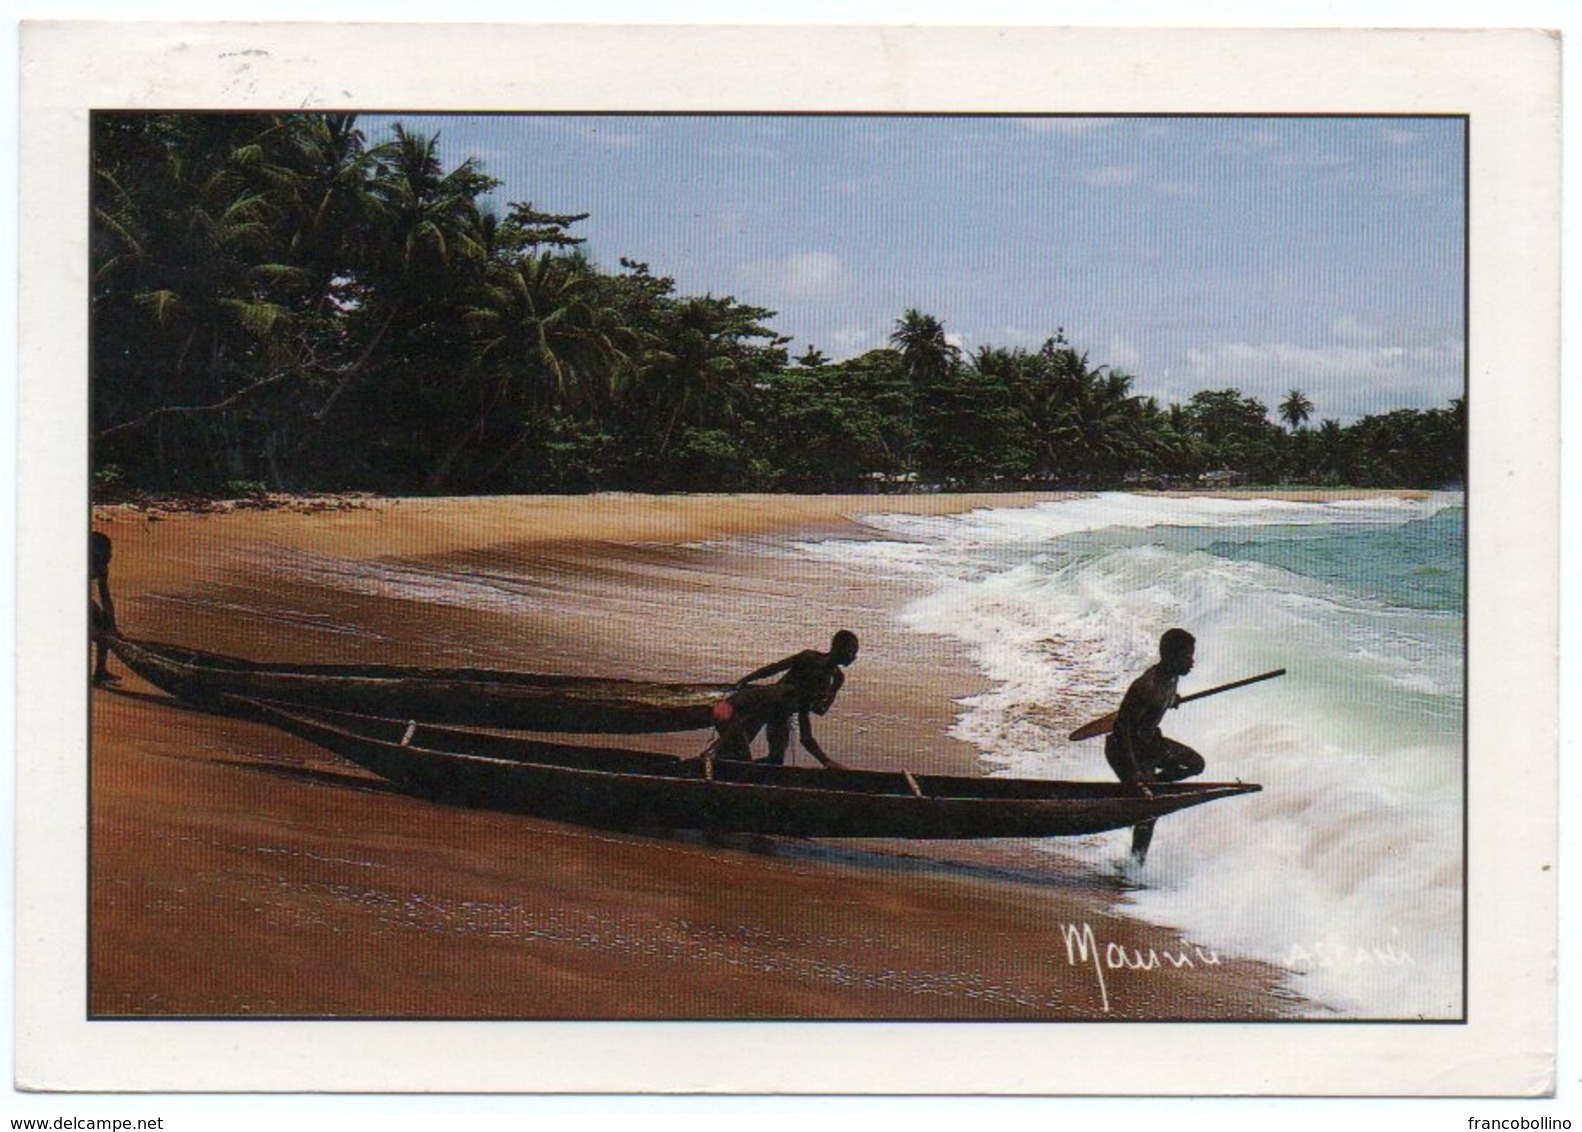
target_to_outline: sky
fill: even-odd
[[[1199,390],[1235,387],[1273,407],[1294,387],[1313,401],[1315,421],[1406,408],[1442,407],[1464,390],[1465,123],[1454,118],[715,116],[407,116],[407,127],[437,134],[447,169],[470,157],[501,182],[495,204],[524,201],[550,212],[591,214],[573,229],[597,263],[614,271],[623,257],[644,261],[686,293],[724,295],[777,312],[769,322],[797,356],[811,345],[836,360],[885,344],[898,317],[911,306],[942,320],[952,340],[970,353],[986,346],[1036,348],[1059,330],[1096,364],[1130,372],[1136,391],[1172,404]],[[386,136],[392,118],[363,117],[371,141]]]

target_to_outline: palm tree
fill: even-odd
[[[451,445],[431,464],[424,487],[427,491],[445,490],[470,473],[474,482],[488,484],[532,438],[534,423],[559,410],[585,412],[608,404],[618,392],[632,337],[614,322],[599,276],[580,252],[567,255],[547,252],[489,264],[487,278],[462,309],[461,318],[471,335],[469,365],[460,368],[445,399],[445,407],[463,411],[444,425],[431,417],[432,430],[452,432]]]
[[[1317,431],[1318,442],[1316,458],[1319,478],[1325,482],[1336,483],[1346,482],[1348,470],[1346,466],[1346,442],[1345,431],[1335,418],[1324,418]]]
[[[1131,391],[1133,377],[1129,374],[1103,366],[1087,371],[1085,356],[1083,380],[1074,406],[1086,471],[1103,482],[1112,483],[1120,480],[1124,473],[1143,461],[1143,439],[1140,434],[1141,402]]]
[[[949,342],[943,325],[937,318],[922,313],[915,308],[908,308],[897,322],[889,338],[890,343],[900,351],[904,369],[916,389],[923,393],[952,373],[960,364],[961,350]]]
[[[1028,405],[1036,433],[1032,443],[1036,468],[1066,481],[1116,482],[1129,470],[1140,467],[1150,459],[1145,431],[1146,405],[1132,390],[1132,375],[1103,365],[1091,367],[1088,356],[1072,347],[1061,330],[1028,359],[1028,370],[1037,377],[1029,392],[1037,405]]]
[[[1025,349],[984,346],[971,357],[970,368],[984,379],[995,383],[1004,389],[1015,425],[1015,436],[1006,438],[1007,443],[1014,443],[1026,456],[1025,474],[1038,479],[1047,479],[1059,465],[1058,453],[1054,447],[1054,425],[1059,412],[1057,390],[1041,355],[1030,355]]]
[[[690,416],[700,423],[733,422],[752,379],[757,376],[756,368],[747,363],[750,353],[746,345],[753,336],[770,335],[758,322],[770,312],[737,305],[731,300],[707,295],[680,302],[667,344],[673,363],[671,375],[674,411],[665,430],[661,451],[669,444],[677,422]]]
[[[258,478],[257,457],[279,409],[260,408],[284,382],[300,378],[317,354],[314,288],[321,285],[300,242],[310,165],[304,143],[315,127],[310,115],[109,115],[95,122],[93,334],[95,358],[95,433],[108,459],[125,460],[160,478],[183,481]]]
[[[1314,410],[1314,405],[1301,390],[1292,388],[1278,407],[1278,415],[1294,432],[1309,419]]]
[[[958,369],[960,362],[960,350],[949,342],[942,323],[935,317],[924,314],[915,308],[907,308],[896,324],[889,337],[890,344],[900,353],[901,367],[908,386],[908,403],[905,416],[906,434],[916,440],[918,433],[918,402]],[[914,465],[919,454],[914,450],[906,454],[906,464]]]
[[[1167,476],[1182,477],[1196,476],[1207,469],[1207,459],[1202,441],[1195,430],[1191,412],[1185,404],[1173,403],[1164,411],[1160,449],[1161,469]]]
[[[635,346],[632,333],[618,323],[602,278],[582,253],[558,254],[545,252],[490,266],[487,282],[478,289],[477,299],[465,308],[463,318],[476,335],[478,357],[526,377],[523,391],[540,407],[553,403],[583,407],[605,403],[618,392],[619,370]]]
[[[452,386],[471,345],[462,314],[468,298],[483,281],[488,263],[487,233],[478,199],[497,185],[469,159],[447,173],[438,155],[438,135],[426,136],[395,126],[393,140],[376,148],[366,191],[365,218],[358,236],[362,245],[347,278],[342,319],[352,356],[339,370],[312,417],[316,430],[312,438],[326,460],[335,461],[359,444],[380,450],[383,485],[399,489],[420,488],[438,458],[431,448],[441,434],[453,435],[457,417],[465,416],[463,393]]]

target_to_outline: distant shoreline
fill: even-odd
[[[401,495],[364,492],[269,492],[233,497],[170,493],[130,499],[96,500],[90,504],[95,515],[121,508],[137,512],[186,513],[286,510],[305,512],[350,510],[399,501],[451,501],[517,499],[549,500],[554,499],[783,499],[861,501],[886,504],[868,512],[947,514],[958,509],[956,501],[991,500],[1006,507],[1113,493],[1133,495],[1190,498],[1262,498],[1301,502],[1325,502],[1390,497],[1419,501],[1450,488],[1269,487],[1194,487],[1067,489],[1016,491],[867,493],[741,492],[671,492],[654,494],[620,491],[544,494],[495,494],[444,496]],[[929,505],[903,501],[918,500],[938,501]],[[972,502],[967,509],[983,504]]]

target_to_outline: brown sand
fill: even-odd
[[[1270,968],[1192,947],[1173,933],[1119,916],[1115,882],[1016,843],[833,843],[612,832],[497,813],[450,808],[404,796],[311,745],[258,725],[182,709],[132,676],[92,694],[90,1010],[93,1015],[415,1018],[1209,1019],[1278,1017],[1292,1008]],[[1049,497],[866,497],[692,496],[373,501],[351,509],[149,516],[126,508],[99,508],[94,525],[114,537],[117,615],[126,633],[265,660],[386,661],[723,681],[847,626],[861,635],[864,651],[819,738],[849,765],[972,773],[974,753],[946,736],[960,698],[984,686],[958,646],[898,628],[892,614],[911,594],[900,581],[818,568],[731,540],[856,530],[847,517],[872,510],[947,512]],[[1069,963],[1060,925],[1091,925],[1093,941],[1163,965],[1138,971]],[[694,753],[706,735],[639,737],[650,749]],[[470,586],[463,600],[445,599],[435,580]],[[1071,724],[1108,705],[1066,705]],[[1176,970],[1165,954],[1194,960]]]

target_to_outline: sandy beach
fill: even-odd
[[[404,796],[324,751],[267,727],[185,709],[118,667],[121,683],[92,692],[90,1010],[93,1016],[444,1019],[1258,1019],[1290,1011],[1275,970],[1119,914],[1114,880],[1028,858],[1018,843],[832,843],[614,831],[441,805]],[[823,646],[836,627],[856,630],[864,646],[836,709],[818,725],[825,748],[852,766],[976,774],[976,752],[948,736],[960,699],[986,687],[959,644],[903,629],[894,613],[915,594],[903,581],[826,568],[764,550],[765,541],[857,533],[850,516],[877,511],[947,512],[1031,504],[1048,496],[784,497],[780,496],[599,497],[361,500],[340,504],[156,515],[128,507],[97,507],[93,524],[116,541],[112,577],[120,626],[126,634],[270,661],[426,663],[671,680],[727,681],[796,649]],[[1197,959],[1136,971],[1069,962],[1061,926],[1088,926],[1098,946]],[[708,735],[640,736],[628,745],[693,755]],[[1073,725],[1112,704],[1062,704]]]

